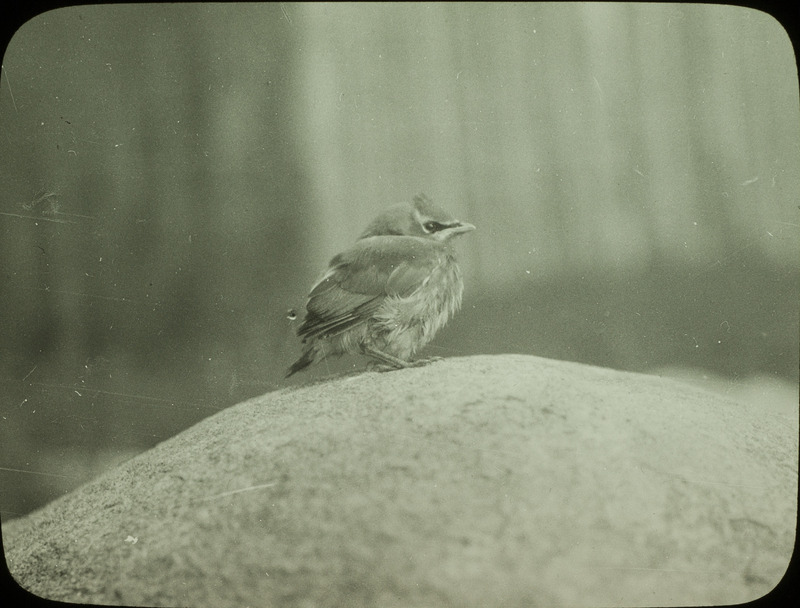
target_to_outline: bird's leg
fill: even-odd
[[[389,365],[382,363],[380,363],[376,360],[370,361],[367,365],[367,370],[371,372],[383,372],[396,371],[398,368],[393,365]]]
[[[363,353],[391,366],[395,369],[406,368],[414,364],[369,346],[362,346]]]
[[[414,361],[406,361],[402,359],[368,346],[364,346],[362,352],[391,366],[387,369],[382,369],[379,371],[389,371],[392,369],[397,369],[422,366],[437,360],[441,360],[440,356],[429,359],[422,359]]]
[[[444,358],[439,356],[432,356],[425,359],[421,359],[414,363],[418,363],[422,365],[435,362],[444,360]]]

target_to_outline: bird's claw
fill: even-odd
[[[435,356],[431,357],[417,360],[409,363],[409,367],[419,367],[427,365],[431,363],[443,360],[443,357]]]
[[[367,368],[369,371],[382,372],[396,371],[396,370],[408,368],[422,367],[434,362],[443,360],[444,357],[434,356],[429,358],[419,359],[413,361],[403,362],[402,366],[395,365],[376,362],[372,362],[368,363]]]

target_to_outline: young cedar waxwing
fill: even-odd
[[[402,203],[388,208],[371,223],[353,246],[332,259],[326,272],[312,288],[308,297],[306,317],[297,332],[304,345],[303,353],[287,372],[287,377],[326,357],[346,353],[368,355],[394,368],[401,368],[426,364],[429,360],[411,361],[415,352],[429,342],[461,305],[463,283],[450,240],[455,236],[476,229],[472,224],[458,221],[435,205],[423,194],[415,196],[412,203]]]

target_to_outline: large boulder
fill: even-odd
[[[798,440],[797,412],[778,414],[766,407],[755,408],[667,379],[527,356],[506,355],[448,359],[424,367],[384,373],[369,372],[273,392],[226,409],[30,515],[2,525],[9,569],[20,585],[43,597],[73,602],[162,606],[256,607],[287,606],[473,606],[682,605],[738,603],[764,595],[780,581],[789,563],[795,537]]]

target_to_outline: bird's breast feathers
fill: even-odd
[[[450,258],[432,270],[426,278],[413,293],[405,297],[395,296],[387,296],[375,313],[372,321],[373,329],[372,335],[379,342],[378,348],[388,351],[403,359],[410,359],[418,349],[428,343],[447,322],[450,316],[457,311],[461,304],[463,285],[458,267],[454,260]]]

